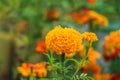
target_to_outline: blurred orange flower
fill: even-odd
[[[44,63],[32,64],[27,63],[23,63],[21,66],[17,67],[18,72],[23,76],[25,77],[32,76],[42,77],[46,77],[47,75],[47,69],[46,71],[45,64]]]
[[[88,0],[88,2],[91,4],[93,4],[97,1],[95,0]]]
[[[104,26],[108,26],[108,19],[104,16],[92,10],[86,9],[81,9],[77,12],[73,12],[71,15],[71,16],[73,19],[75,21],[81,24],[90,24],[90,22],[91,20],[94,25]]]
[[[45,41],[39,41],[36,46],[35,51],[38,53],[46,53],[47,51]]]
[[[87,16],[78,14],[78,13],[75,12],[71,14],[72,18],[77,22],[81,24],[85,24],[89,22],[89,18]]]
[[[33,70],[32,75],[40,77],[46,77],[47,75],[47,71],[45,67],[46,65],[43,63],[37,63],[39,64],[35,64],[33,67]]]
[[[108,21],[106,17],[97,13],[97,12],[90,10],[85,14],[89,17],[89,19],[93,21],[94,24],[102,26],[108,26]]]
[[[90,48],[88,52],[88,57],[89,63],[88,64],[84,64],[82,68],[82,71],[85,72],[89,72],[90,71],[94,73],[92,74],[97,74],[101,72],[101,68],[99,64],[97,62],[97,58],[98,60],[101,56],[100,53],[99,53],[92,48]],[[84,54],[85,53],[80,53],[80,57],[81,55],[83,58]],[[86,50],[82,51],[85,52],[85,51]]]
[[[105,39],[103,46],[103,50],[104,54],[103,54],[106,61],[110,61],[109,60],[117,58],[120,52],[120,30],[116,30],[118,31],[114,31],[109,34],[111,35],[106,36]]]
[[[18,72],[19,72],[22,76],[27,77],[31,75],[31,70],[32,64],[23,63],[21,66],[17,67]]]

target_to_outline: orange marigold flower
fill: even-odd
[[[18,72],[19,73],[23,76],[25,77],[32,76],[42,77],[46,77],[47,75],[47,71],[44,63],[33,64],[23,63],[22,65],[17,68]]]
[[[45,41],[39,41],[36,46],[35,51],[38,53],[46,53],[47,51]]]
[[[38,70],[38,77],[46,77],[47,75],[47,71],[44,67],[43,69]]]
[[[105,60],[108,61],[112,59],[113,59],[117,58],[120,52],[120,30],[116,30],[118,31],[114,31],[109,34],[111,35],[106,36],[105,39],[103,46],[104,56]]]
[[[104,26],[108,26],[108,20],[105,16],[101,15],[94,11],[90,10],[88,11],[87,11],[86,15],[88,16],[90,20],[93,20],[93,23],[97,25]]]
[[[41,77],[46,77],[47,75],[47,71],[45,67],[47,66],[43,63],[37,63],[39,64],[35,64],[33,67],[32,75],[34,76]]]
[[[21,66],[17,67],[18,73],[20,73],[22,76],[27,77],[31,75],[31,70],[32,64],[23,63]]]
[[[82,42],[82,37],[80,33],[75,30],[71,28],[63,28],[60,26],[56,26],[54,29],[49,32],[46,36],[46,44],[48,49],[50,49],[50,51],[55,52],[58,54],[66,53],[65,54],[66,57],[71,57],[75,55],[75,52],[79,50]]]
[[[81,24],[84,24],[89,22],[89,18],[88,17],[84,15],[80,15],[79,13],[72,13],[71,15],[73,19],[77,22]]]
[[[97,1],[95,0],[88,0],[88,2],[91,4],[93,4]]]
[[[83,39],[88,42],[93,42],[98,40],[98,39],[95,33],[91,32],[84,32],[82,35]]]
[[[108,26],[108,19],[104,16],[92,10],[86,9],[81,9],[79,10],[77,11],[79,12],[73,12],[71,15],[71,16],[73,19],[75,21],[81,24],[90,24],[90,21],[92,21],[92,24],[100,26]]]

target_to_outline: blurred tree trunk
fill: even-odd
[[[0,80],[12,80],[12,72],[13,58],[14,54],[13,43],[13,35],[9,33],[5,32],[0,32],[0,78],[3,78]]]

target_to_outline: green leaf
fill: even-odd
[[[70,58],[71,59],[66,59],[64,62],[65,65],[68,61],[72,61],[76,63],[76,64],[80,64],[79,63],[76,59]]]
[[[96,79],[90,76],[88,76],[86,77],[90,80],[94,80]]]

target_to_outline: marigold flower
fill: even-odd
[[[72,13],[71,15],[73,19],[77,22],[81,24],[84,24],[89,22],[89,18],[88,17],[84,15],[80,15],[79,13]]]
[[[20,73],[22,76],[27,77],[31,75],[31,70],[30,70],[32,65],[31,64],[23,63],[21,66],[17,67],[18,73]]]
[[[46,77],[47,75],[47,70],[45,68],[43,69],[38,70],[38,77]]]
[[[45,67],[45,64],[43,63],[33,64],[23,63],[22,65],[17,68],[18,72],[19,73],[23,76],[25,77],[32,76],[42,77],[46,77],[47,75],[47,71]]]
[[[46,53],[47,51],[45,41],[39,41],[36,46],[35,51],[38,53]]]
[[[55,53],[60,54],[65,53],[66,58],[67,57],[71,57],[75,55],[75,52],[79,50],[82,42],[82,37],[80,33],[75,30],[71,28],[63,28],[60,26],[56,26],[54,29],[49,32],[46,36],[46,42],[45,40],[48,49],[53,52],[57,52]]]
[[[100,26],[108,26],[108,19],[104,16],[92,10],[86,9],[81,9],[77,12],[75,12],[71,14],[71,17],[77,22],[81,24],[90,24],[90,21],[92,21],[92,24]]]
[[[88,42],[93,42],[98,40],[98,39],[95,33],[91,32],[84,32],[82,35],[83,39]]]
[[[88,2],[91,4],[93,4],[97,1],[95,0],[88,0]]]
[[[110,33],[111,34],[107,36],[106,35],[105,40],[103,45],[104,57],[106,61],[108,60],[109,62],[109,60],[117,58],[120,52],[120,30],[116,30],[118,31],[114,31]]]
[[[43,63],[37,63],[39,64],[35,64],[33,67],[33,71],[32,74],[33,76],[42,77],[46,77],[47,75],[47,71],[45,67],[46,65]]]
[[[90,20],[93,20],[93,24],[99,25],[102,26],[108,26],[108,19],[106,17],[102,15],[97,13],[97,12],[90,10],[86,12],[86,16],[88,16]]]

